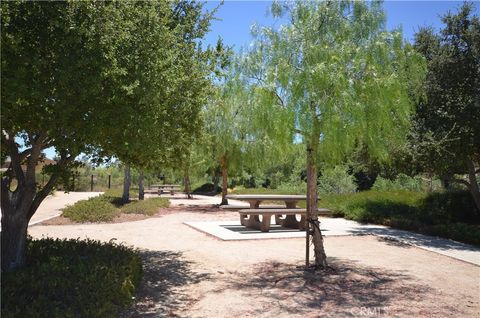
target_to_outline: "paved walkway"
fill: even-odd
[[[55,217],[61,215],[62,212],[61,209],[68,205],[71,205],[80,200],[84,200],[101,194],[104,192],[73,192],[65,193],[60,191],[56,191],[53,195],[48,196],[41,204],[32,218],[29,223],[29,227],[35,225],[44,221]]]

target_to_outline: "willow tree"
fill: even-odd
[[[244,74],[249,80],[257,100],[258,113],[283,111],[289,118],[296,133],[300,134],[306,153],[307,181],[307,267],[309,263],[309,234],[313,236],[316,268],[325,268],[327,264],[317,213],[318,201],[316,181],[318,162],[338,163],[346,159],[350,151],[360,144],[364,144],[373,155],[384,159],[388,144],[403,142],[412,108],[411,94],[424,75],[424,60],[403,42],[401,30],[387,31],[384,12],[379,2],[342,1],[304,1],[292,3],[274,3],[270,9],[275,17],[285,16],[289,22],[279,28],[264,27],[256,31],[255,40],[245,62]]]

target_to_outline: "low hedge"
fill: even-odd
[[[118,209],[108,200],[104,196],[101,196],[79,201],[72,205],[70,205],[63,209],[63,216],[68,218],[76,222],[105,222],[112,221],[119,213]]]
[[[150,216],[156,214],[159,208],[170,206],[168,198],[150,198],[139,201],[135,200],[125,204],[121,203],[121,198],[115,195],[115,193],[109,192],[104,194],[87,200],[79,201],[63,209],[63,216],[68,218],[73,221],[82,223],[87,222],[107,222],[111,221],[121,213],[129,213],[142,214]]]
[[[132,213],[139,214],[143,214],[151,216],[157,213],[159,208],[165,207],[169,207],[169,200],[165,198],[152,198],[144,200],[138,201],[133,201],[121,207],[121,212],[129,214]]]
[[[102,243],[91,240],[56,240],[48,238],[39,240],[27,240],[27,263],[25,267],[12,272],[2,273],[1,316],[5,318],[25,318],[86,317],[90,318],[101,317],[117,317],[120,310],[131,304],[134,298],[136,288],[140,281],[142,273],[141,260],[137,252],[122,245],[111,243]]]
[[[366,191],[352,194],[323,196],[320,205],[333,211],[334,216],[343,217],[357,221],[379,224],[430,235],[438,236],[480,246],[480,215],[476,209],[470,194],[466,191],[426,193],[422,192],[400,191],[389,192],[379,191]]]

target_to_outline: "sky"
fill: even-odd
[[[251,42],[250,29],[251,25],[255,23],[262,25],[281,25],[283,21],[275,21],[271,15],[267,14],[271,1],[225,1],[223,5],[219,8],[216,15],[217,21],[213,21],[211,27],[211,31],[206,37],[205,44],[215,44],[219,35],[223,38],[225,44],[232,46],[237,52],[242,46],[246,46]],[[384,6],[387,17],[387,28],[390,30],[402,26],[405,39],[412,42],[416,31],[422,26],[432,26],[438,30],[442,25],[440,16],[446,13],[450,10],[453,12],[462,5],[463,1],[385,1]],[[206,4],[206,10],[212,10],[221,3],[218,1],[208,1]],[[476,12],[478,13],[480,9],[480,2],[476,2]]]
[[[278,26],[286,21],[276,20],[268,14],[268,9],[271,5],[271,1],[225,1],[223,5],[219,7],[215,16],[216,20],[212,22],[211,30],[206,36],[204,43],[214,45],[220,35],[223,39],[224,43],[232,47],[237,51],[244,46],[248,46],[252,39],[250,32],[251,26],[255,23],[259,25]],[[442,26],[440,16],[450,11],[454,11],[461,6],[463,2],[459,1],[385,1],[384,6],[387,17],[387,28],[390,30],[401,26],[403,30],[405,39],[412,42],[416,31],[422,26],[431,26],[439,30]],[[212,10],[220,5],[220,1],[207,1],[205,8],[207,10]],[[45,151],[47,158],[53,158],[55,154],[54,149],[50,148]],[[480,2],[476,1],[476,11],[478,15],[480,11]]]

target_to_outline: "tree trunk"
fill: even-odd
[[[124,182],[123,189],[122,202],[124,203],[128,203],[130,199],[129,196],[130,187],[131,183],[131,174],[130,167],[129,165],[125,165],[124,170]]]
[[[323,239],[320,227],[320,223],[318,220],[318,206],[317,183],[316,151],[315,147],[314,149],[310,148],[307,149],[307,225],[306,229],[307,233],[307,241],[306,245],[307,250],[306,255],[307,255],[306,264],[307,268],[309,265],[309,261],[308,257],[309,253],[309,235],[311,234],[314,247],[315,263],[316,268],[327,268],[327,261],[323,243]]]
[[[474,201],[478,211],[480,212],[480,193],[479,186],[476,179],[475,167],[473,161],[470,159],[468,159],[467,162],[468,173],[469,181],[470,186],[469,186],[471,194],[472,194]]]
[[[26,243],[28,223],[29,221],[26,216],[28,211],[21,209],[16,210],[11,208],[6,209],[2,205],[2,218],[1,247],[1,263],[2,271],[10,271],[25,265],[26,257]]]
[[[228,201],[226,197],[228,188],[228,171],[227,160],[225,155],[223,155],[220,159],[221,170],[222,176],[222,198],[221,205],[228,205]]]
[[[189,177],[188,168],[184,173],[184,188],[187,198],[190,199],[192,198],[190,185],[190,181]]]
[[[215,168],[214,174],[212,179],[213,185],[213,195],[216,195],[218,192],[219,186],[219,182],[220,180],[218,172],[218,168]]]
[[[139,200],[144,200],[144,174],[143,170],[140,170],[139,173]]]

